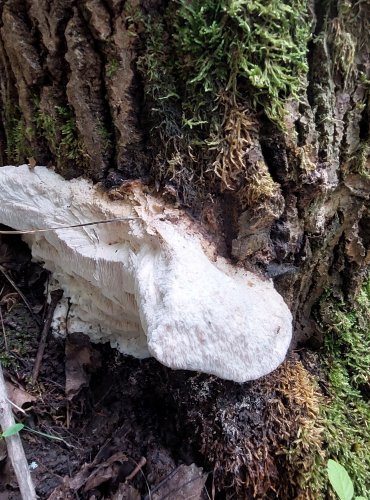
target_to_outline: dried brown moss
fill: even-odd
[[[305,498],[316,498],[315,493],[320,485],[312,481],[312,472],[321,453],[323,428],[320,416],[320,395],[314,378],[297,358],[293,357],[272,374],[258,381],[245,385],[230,384],[225,390],[221,390],[221,381],[202,381],[196,378],[192,378],[192,395],[197,394],[198,402],[190,417],[196,425],[201,445],[201,451],[214,474],[214,483],[217,490],[225,492],[228,498],[297,498],[301,495]],[[207,399],[208,394],[220,394],[211,404]]]

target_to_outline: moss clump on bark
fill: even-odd
[[[173,178],[184,190],[191,179],[192,186],[200,185],[205,177],[208,183],[221,179],[221,189],[237,189],[239,173],[245,168],[245,149],[250,131],[257,128],[253,115],[257,112],[263,112],[269,119],[283,127],[285,101],[289,97],[298,98],[304,87],[302,82],[308,70],[306,56],[307,44],[310,34],[310,24],[307,18],[307,0],[280,1],[262,0],[254,2],[243,0],[179,0],[169,4],[162,16],[152,15],[144,18],[145,50],[138,63],[144,79],[146,97],[154,133],[158,133],[165,146],[164,151],[157,156],[157,170],[162,173],[163,178]],[[237,115],[241,119],[232,127]]]
[[[6,112],[5,126],[7,145],[6,151],[8,162],[18,164],[26,162],[30,156],[39,159],[40,148],[49,150],[48,161],[54,161],[59,165],[64,165],[72,161],[77,165],[82,167],[86,165],[87,159],[85,151],[77,129],[74,114],[68,106],[56,106],[53,113],[48,113],[41,110],[39,99],[35,97],[32,104],[33,108],[33,115],[30,126],[26,126],[25,120],[19,111],[17,106],[10,103]],[[111,147],[111,141],[107,131],[102,126],[99,132],[106,142],[106,148]]]
[[[217,491],[227,491],[227,498],[287,498],[315,500],[319,498],[331,497],[326,464],[329,458],[336,460],[344,466],[354,482],[356,494],[370,497],[370,431],[369,427],[370,415],[369,397],[370,391],[369,373],[370,359],[370,282],[361,290],[354,305],[350,306],[330,293],[323,297],[319,306],[321,324],[326,331],[325,342],[321,350],[316,352],[306,350],[292,356],[272,374],[242,388],[232,385],[225,391],[218,391],[218,381],[201,382],[195,376],[190,392],[197,402],[192,401],[190,417],[196,428],[201,451],[214,473],[214,481]],[[214,395],[211,401],[206,398],[208,394]]]
[[[325,448],[327,457],[335,459],[345,467],[355,484],[356,493],[369,497],[370,493],[370,430],[369,426],[370,416],[370,407],[369,403],[370,385],[369,373],[370,361],[370,280],[360,292],[354,305],[350,307],[343,301],[339,301],[328,295],[321,302],[320,309],[325,325],[329,326],[329,330],[325,336],[325,344],[323,364],[327,379],[326,389],[328,393],[326,404],[322,408],[322,413],[324,420],[324,436]]]
[[[4,111],[4,126],[6,137],[6,154],[8,161],[14,161],[15,163],[19,163],[25,161],[27,157],[32,156],[32,149],[30,145],[30,140],[33,135],[33,130],[27,128],[25,121],[21,114],[17,105],[9,99]]]
[[[367,47],[370,41],[370,27],[369,23],[370,5],[370,0],[363,0],[352,2],[349,0],[338,0],[334,2],[330,1],[327,7],[336,9],[336,16],[328,22],[327,30],[328,34],[328,39],[333,47],[333,67],[341,73],[344,81],[344,87],[351,85],[356,81],[359,75],[359,66],[356,57],[360,51],[368,51]]]
[[[86,154],[78,132],[74,115],[71,109],[67,106],[56,106],[53,114],[47,113],[40,110],[39,104],[36,99],[35,104],[35,128],[39,136],[45,138],[49,149],[58,164],[63,165],[71,161],[75,162],[78,166],[83,167],[86,163]]]
[[[354,483],[356,494],[370,497],[370,430],[369,426],[370,414],[369,398],[370,390],[369,368],[370,364],[370,281],[364,285],[354,304],[350,306],[330,293],[323,297],[320,304],[320,315],[325,334],[324,346],[319,353],[307,353],[305,366],[313,369],[315,376],[309,378],[316,394],[316,402],[319,412],[309,417],[311,429],[309,434],[300,431],[295,440],[281,451],[296,472],[301,498],[321,498],[327,494],[329,487],[326,465],[329,458],[336,460],[345,467]],[[289,383],[294,389],[297,374],[293,372]],[[316,446],[312,446],[312,430],[316,440]]]

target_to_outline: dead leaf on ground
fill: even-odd
[[[111,480],[115,480],[120,472],[120,465],[129,460],[125,454],[121,452],[116,452],[101,464],[97,464],[97,458],[100,456],[99,453],[93,462],[89,464],[84,464],[78,473],[71,478],[65,477],[62,482],[51,494],[48,498],[48,500],[62,500],[71,498],[75,498],[74,494],[82,488],[85,493],[96,488],[105,482]]]
[[[1,298],[0,303],[1,306],[5,306],[7,311],[10,311],[13,306],[17,303],[19,302],[20,298],[19,294],[16,292],[11,292],[6,294]]]
[[[15,405],[20,408],[22,408],[24,404],[28,403],[32,403],[36,401],[36,397],[30,394],[25,390],[14,385],[13,383],[6,381],[6,387],[9,400]]]
[[[121,452],[117,452],[110,457],[103,463],[98,466],[95,471],[93,471],[87,480],[83,491],[86,492],[90,490],[94,489],[104,482],[108,481],[117,477],[120,470],[119,464],[128,461],[127,456]]]
[[[142,498],[141,497],[138,491],[132,486],[126,483],[121,483],[117,491],[111,498],[111,500],[139,500]]]
[[[198,467],[194,464],[189,466],[185,465],[181,465],[171,473],[169,477],[163,480],[158,487],[154,489],[151,495],[151,500],[161,500],[165,499],[172,500],[201,500],[203,491],[207,477],[207,474],[203,473],[203,469]]]
[[[66,374],[65,390],[67,398],[71,400],[79,393],[82,388],[88,386],[90,378],[90,374],[94,372],[100,365],[100,358],[97,351],[92,347],[90,341],[87,336],[79,333],[74,333],[67,337],[65,350],[66,354],[65,372]]]

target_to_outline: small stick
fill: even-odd
[[[58,303],[63,295],[63,291],[60,289],[50,292],[51,300],[42,332],[34,366],[32,378],[32,384],[36,383],[39,374],[40,368],[46,345],[47,336],[52,322],[55,309]]]
[[[4,341],[5,351],[8,352],[8,346],[6,333],[4,323],[1,306],[0,304],[0,317],[3,333]],[[1,296],[4,290],[5,285],[4,284],[1,290],[0,295]]]
[[[17,286],[15,283],[2,266],[0,264],[0,271],[20,296],[31,314],[36,323],[40,326],[40,322],[39,321],[35,315],[29,302],[25,296]]]
[[[23,500],[36,500],[36,495],[27,461],[19,434],[19,432],[5,439],[9,456],[17,478],[21,494]],[[0,425],[3,432],[15,424],[15,422],[11,407],[8,402],[6,387],[1,365],[0,366]]]
[[[127,476],[126,476],[125,480],[128,481],[134,478],[138,473],[146,464],[146,462],[147,462],[145,457],[141,457],[141,458],[132,472]]]
[[[44,228],[40,228],[32,230],[0,230],[0,235],[16,235],[31,234],[42,233],[51,231],[55,231],[63,229],[69,229],[82,227],[100,224],[113,223],[113,222],[128,221],[135,220],[141,218],[138,216],[122,217],[104,220],[90,222],[71,225],[58,226],[54,227]]]
[[[7,352],[9,351],[8,346],[7,338],[4,324],[2,312],[1,307],[0,305],[0,319],[2,327],[3,335],[4,339],[4,343],[5,351]]]

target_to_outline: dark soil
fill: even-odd
[[[41,499],[56,498],[100,499],[105,498],[166,498],[173,499],[186,497],[176,496],[176,492],[160,494],[160,487],[174,476],[180,465],[196,463],[201,459],[193,451],[186,437],[185,430],[166,384],[171,372],[152,359],[141,361],[122,355],[107,345],[91,345],[87,339],[80,336],[64,339],[49,335],[37,382],[32,384],[32,373],[39,344],[41,327],[47,306],[44,292],[47,274],[31,261],[25,246],[20,241],[10,238],[1,245],[0,295],[3,331],[0,336],[0,357],[6,379],[14,387],[23,391],[18,403],[26,413],[16,412],[16,418],[26,426],[22,433],[22,439],[38,495]],[[0,499],[21,499],[8,459],[4,458],[0,463]],[[6,277],[10,277],[28,300],[33,315]],[[126,480],[137,466],[146,462],[131,480]],[[113,496],[120,486],[121,495]],[[177,372],[177,377],[188,376]]]

